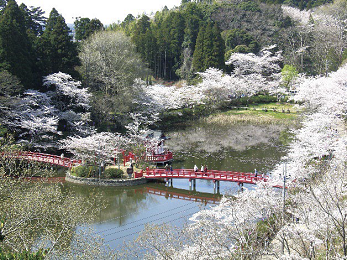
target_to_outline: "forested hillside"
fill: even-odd
[[[170,10],[165,8],[152,14],[135,16],[130,13],[123,21],[105,26],[96,18],[76,18],[73,35],[59,11],[54,9],[48,14],[44,13],[40,7],[28,7],[23,4],[18,6],[15,0],[3,0],[0,6],[0,91],[2,124],[16,132],[24,126],[7,123],[9,118],[16,118],[13,107],[19,108],[25,98],[34,98],[33,89],[43,95],[50,91],[42,82],[44,77],[61,72],[60,76],[73,82],[72,78],[81,81],[79,88],[87,88],[90,94],[88,111],[74,110],[90,115],[84,119],[97,128],[114,131],[123,129],[130,119],[129,114],[145,108],[138,101],[146,97],[140,78],[148,85],[163,80],[171,82],[180,80],[185,84],[195,86],[201,82],[203,73],[211,67],[230,74],[237,66],[230,61],[230,57],[238,53],[263,56],[261,50],[270,45],[277,45],[272,50],[273,54],[281,52],[279,67],[296,73],[305,73],[309,75],[325,74],[337,70],[347,56],[345,32],[346,11],[346,0],[337,0],[332,4],[310,9],[327,1],[247,1],[243,0],[195,1],[183,0],[181,5]],[[66,134],[74,128],[77,118],[53,112],[57,119],[50,121]],[[301,10],[292,6],[300,6]],[[253,93],[252,89],[245,92]],[[67,104],[72,100],[65,100]]]
[[[283,52],[285,63],[295,65],[299,71],[314,75],[322,73],[321,69],[315,68],[310,64],[314,63],[321,67],[322,60],[318,49],[315,45],[315,33],[311,26],[319,21],[310,20],[311,24],[305,28],[289,14],[282,9],[279,2],[249,1],[182,1],[181,7],[172,10],[164,9],[150,16],[144,15],[136,19],[130,13],[123,22],[108,26],[106,30],[121,30],[131,37],[143,59],[152,71],[154,76],[170,80],[184,79],[189,80],[194,76],[196,72],[201,72],[210,67],[222,68],[227,72],[230,68],[225,67],[222,59],[222,55],[227,60],[231,53],[257,53],[263,47],[276,43]],[[327,71],[336,70],[336,65],[341,63],[342,59],[341,49],[331,48],[325,56],[329,64]],[[323,4],[327,1],[303,1],[299,3],[295,1],[284,1],[288,6],[304,6],[300,9],[307,9],[304,13],[311,13],[310,8]],[[302,57],[292,57],[299,56],[297,51],[305,44],[311,46]],[[299,59],[304,59],[306,64],[299,64]],[[224,42],[222,47],[219,33],[221,34]]]

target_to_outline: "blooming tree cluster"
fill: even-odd
[[[20,136],[22,141],[26,140],[32,144],[38,145],[39,139],[47,141],[52,140],[54,135],[62,133],[57,130],[59,120],[57,116],[57,110],[51,103],[50,97],[44,93],[34,90],[27,90],[24,94],[23,98],[18,100],[8,113],[5,120],[3,122],[4,125],[20,131]]]
[[[81,82],[73,80],[71,76],[67,74],[59,72],[59,73],[52,74],[46,77],[44,77],[43,86],[47,87],[48,91],[46,93],[51,99],[52,102],[58,111],[58,116],[60,120],[65,120],[66,124],[66,128],[73,133],[78,135],[85,136],[90,133],[94,131],[88,124],[90,117],[90,113],[88,112],[91,95],[86,88],[81,88]]]
[[[156,85],[146,86],[142,83],[142,94],[137,97],[135,102],[140,106],[144,114],[153,114],[157,115],[159,113],[167,110],[176,109],[182,108],[204,103],[206,97],[204,93],[198,88],[194,86],[182,86],[184,87]]]
[[[346,102],[347,92],[347,64],[336,72],[332,73],[327,77],[308,78],[297,87],[298,95],[294,98],[308,108],[301,129],[295,130],[295,139],[286,158],[282,158],[287,162],[287,181],[289,187],[295,187],[294,192],[289,189],[286,193],[286,203],[284,203],[281,192],[271,187],[275,185],[283,185],[283,165],[279,165],[272,173],[273,177],[269,182],[260,184],[253,190],[246,190],[235,197],[225,197],[218,206],[211,209],[198,212],[190,220],[194,222],[188,225],[180,235],[180,241],[184,241],[183,247],[177,248],[173,243],[166,241],[165,247],[159,245],[157,240],[155,245],[157,250],[154,254],[157,259],[171,258],[176,259],[241,259],[245,258],[254,259],[265,253],[283,259],[313,259],[319,256],[324,256],[334,259],[340,259],[347,256],[347,202],[346,198],[347,188],[345,167],[347,155],[347,135],[345,121],[347,106]]]
[[[341,142],[345,142],[345,135],[344,131],[345,127],[344,118],[346,116],[347,104],[346,100],[347,92],[347,85],[346,81],[347,69],[346,65],[335,72],[331,73],[328,77],[314,77],[308,78],[297,87],[297,93],[294,99],[299,102],[304,102],[303,105],[308,112],[301,128],[294,131],[295,139],[292,144],[288,155],[287,156],[289,174],[294,178],[306,178],[312,173],[307,169],[311,167],[309,163],[318,158],[335,155],[340,150]],[[274,171],[280,175],[282,170],[280,168]]]
[[[74,137],[69,137],[61,141],[61,148],[66,150],[70,152],[80,159],[84,162],[94,162],[98,163],[102,161],[110,163],[116,154],[114,153],[118,152],[117,148],[121,149],[125,145],[126,141],[124,137],[117,133],[115,134],[107,132],[102,132],[100,133],[96,133],[86,137],[82,137],[78,136]]]
[[[23,141],[29,141],[32,146],[46,148],[54,145],[51,141],[63,133],[61,131],[68,131],[73,134],[84,135],[88,134],[94,131],[88,124],[89,119],[89,115],[88,111],[90,94],[88,93],[87,89],[81,88],[81,83],[74,81],[70,75],[63,73],[55,73],[44,78],[44,85],[47,89],[46,93],[30,89],[24,92],[23,97],[18,99],[8,111],[3,124],[20,132]],[[62,125],[60,129],[58,125]]]
[[[131,151],[137,156],[142,156],[147,148],[150,148],[157,145],[158,140],[146,136],[147,130],[148,132],[147,126],[142,123],[145,120],[138,114],[130,114],[133,121],[126,126],[127,132],[123,135],[119,133],[112,133],[108,132],[94,133],[85,137],[77,136],[66,138],[60,142],[60,148],[68,151],[76,156],[76,158],[80,159],[84,162],[90,162],[99,163],[103,162],[108,163],[112,163],[112,158],[116,158],[123,151]]]
[[[314,70],[317,74],[326,74],[330,71],[337,70],[339,65],[343,62],[343,52],[346,47],[346,35],[345,31],[347,18],[347,7],[345,1],[334,1],[334,3],[313,10],[301,11],[296,8],[286,6],[282,6],[283,13],[292,18],[296,25],[295,32],[289,40],[290,44],[292,47],[291,57],[292,63],[300,62],[300,65],[296,64],[298,68],[301,67],[301,68],[313,66],[310,70]],[[304,64],[309,60],[310,60],[310,64]]]
[[[160,85],[148,86],[142,85],[142,94],[137,98],[136,102],[142,105],[143,111],[150,111],[157,113],[167,110],[180,108],[209,103],[216,104],[228,100],[232,97],[251,96],[261,92],[268,92],[273,94],[286,91],[279,87],[281,78],[281,69],[279,65],[282,60],[281,52],[276,50],[276,46],[270,46],[261,50],[258,55],[251,53],[246,54],[238,53],[233,53],[226,64],[231,65],[235,68],[232,74],[224,74],[221,70],[214,68],[210,68],[199,74],[203,81],[196,86],[172,86],[168,87]]]

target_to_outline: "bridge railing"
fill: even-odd
[[[137,178],[141,177],[150,178],[178,178],[199,179],[203,179],[212,180],[237,182],[254,184],[259,181],[267,181],[267,177],[257,176],[253,173],[247,173],[231,171],[227,171],[209,170],[204,172],[198,171],[196,172],[192,169],[176,169],[171,171],[164,169],[147,169],[146,171],[142,171],[139,173],[135,173],[134,177]]]
[[[75,165],[81,164],[81,160],[75,160],[68,158],[60,156],[42,153],[26,151],[17,151],[19,152],[4,153],[0,154],[4,157],[10,157],[18,159],[22,159],[27,160],[40,162],[52,164],[70,168]]]
[[[146,155],[145,160],[147,161],[154,162],[158,162],[169,161],[173,159],[173,155],[172,152],[169,152],[165,154],[155,155]]]

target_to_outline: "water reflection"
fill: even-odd
[[[116,188],[112,187],[91,187],[69,184],[65,186],[85,196],[98,196],[101,205],[95,205],[100,212],[91,225],[87,226],[80,226],[80,230],[92,227],[95,236],[101,236],[111,248],[118,249],[122,247],[124,242],[133,240],[144,228],[146,224],[158,224],[167,223],[177,226],[182,226],[192,214],[204,208],[212,206],[221,198],[220,194],[213,194],[213,181],[197,180],[196,190],[190,190],[188,179],[175,179],[171,188],[162,183],[154,183],[133,187]],[[264,126],[240,125],[225,128],[215,125],[196,125],[188,128],[167,133],[172,138],[165,143],[174,154],[173,168],[192,168],[196,164],[199,168],[202,164],[210,169],[223,170],[232,170],[246,172],[252,172],[255,168],[260,172],[270,171],[285,153],[285,146],[279,141],[281,132],[286,131],[285,127],[277,125]],[[235,194],[241,190],[237,183],[227,182],[220,182],[220,189],[221,194]],[[247,187],[251,188],[251,185],[244,185]]]
[[[173,131],[167,134],[172,138],[167,142],[172,151],[192,153],[198,152],[215,153],[222,152],[226,149],[232,149],[239,152],[244,151],[252,147],[256,147],[260,145],[267,145],[276,143],[279,139],[280,133],[286,129],[286,127],[281,125],[235,125],[228,127],[217,125],[200,125],[192,126],[183,130]]]
[[[245,172],[251,172],[255,170],[266,172],[272,169],[273,167],[285,153],[285,147],[280,141],[280,136],[283,131],[287,131],[286,127],[279,125],[260,126],[250,125],[236,125],[229,127],[223,127],[216,125],[196,125],[183,130],[173,131],[167,134],[172,138],[166,142],[170,150],[174,152],[174,157],[173,168],[193,168],[195,164],[199,167],[206,164],[210,169],[225,170],[231,170]]]
[[[220,199],[221,195],[216,195],[167,187],[161,183],[152,183],[152,184],[121,188],[109,187],[86,187],[81,185],[67,184],[65,188],[70,189],[87,197],[92,196],[98,196],[100,204],[94,206],[98,208],[99,212],[92,224],[82,225],[78,228],[78,232],[87,231],[90,227],[94,230],[92,236],[100,236],[112,248],[119,248],[123,246],[123,242],[131,241],[144,229],[146,224],[156,224],[171,223],[175,225],[182,226],[193,213],[217,203]]]

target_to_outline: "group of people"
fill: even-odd
[[[166,172],[173,172],[173,170],[172,165],[166,164],[165,167]],[[203,172],[207,172],[207,166],[205,166],[201,165],[201,167],[200,171]],[[199,167],[198,169],[197,165],[194,165],[194,171],[197,172],[199,171]]]
[[[166,172],[171,172],[172,174],[173,170],[172,165],[170,165],[166,164],[165,166]]]
[[[201,165],[201,170],[200,171],[202,172],[206,172],[207,170],[207,166],[205,166]],[[197,166],[198,165],[194,165],[194,171],[197,172],[199,171],[199,170]]]

